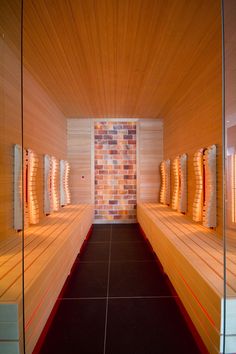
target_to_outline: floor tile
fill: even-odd
[[[91,297],[103,297],[107,295],[107,290],[108,262],[102,263],[78,263],[78,265],[74,271],[70,278],[65,292],[63,297],[66,298]]]
[[[171,296],[172,294],[169,288],[165,277],[158,267],[156,262],[125,262],[117,263],[113,262],[110,266],[109,296]]]
[[[109,257],[109,250],[110,244],[108,243],[88,243],[80,255],[79,258],[80,261],[108,261]]]
[[[112,241],[113,243],[118,242],[138,242],[136,241],[144,242],[144,240],[140,233],[140,231],[137,225],[138,224],[129,224],[125,225],[124,224],[120,225],[114,225],[112,228]]]
[[[106,354],[167,354],[171,353],[192,354],[200,354],[194,340],[185,323],[173,298],[162,298],[158,299],[125,299],[109,300],[108,315],[108,321],[106,347]]]
[[[118,223],[116,224],[112,224],[112,227],[118,229],[127,229],[125,230],[137,228],[139,227],[139,224],[137,223]]]
[[[112,226],[112,224],[95,224],[94,223],[93,228],[95,231],[100,230],[110,230]]]
[[[98,242],[110,242],[111,230],[111,225],[95,225],[93,229],[92,235],[90,237],[88,241],[89,243]]]
[[[150,260],[154,260],[155,258],[154,254],[146,244],[147,243],[135,242],[126,242],[120,243],[116,242],[118,243],[112,243],[111,252],[111,262],[116,261],[124,261],[128,260],[129,261]]]
[[[62,300],[58,310],[40,353],[41,354],[79,354],[77,353],[86,354],[101,354],[103,353],[106,304],[106,300]]]

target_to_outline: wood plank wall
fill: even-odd
[[[94,133],[93,120],[89,119],[67,119],[67,158],[69,162],[71,167],[70,176],[70,187],[71,191],[72,203],[94,203],[94,141]]]
[[[1,2],[1,3],[0,20],[0,31],[5,34],[0,36],[1,50],[1,54],[0,76],[1,80],[0,103],[1,110],[0,131],[1,152],[0,159],[1,168],[0,171],[0,198],[1,202],[0,219],[0,240],[15,234],[13,226],[13,144],[21,144],[21,43],[20,10],[21,2],[12,0],[6,1]],[[39,174],[37,190],[41,217],[43,216],[43,154],[47,153],[52,154],[61,159],[66,157],[66,121],[65,117],[27,70],[24,70],[24,120],[23,129],[24,147],[33,149],[40,156],[39,169]]]
[[[13,227],[13,161],[14,157],[13,152],[13,144],[21,144],[21,50],[20,5],[20,1],[9,0],[9,1],[4,0],[0,2],[0,48],[1,52],[0,73],[0,80],[1,84],[0,93],[0,110],[1,114],[0,121],[0,206],[0,240],[11,236],[15,234]],[[20,236],[18,241],[21,242]]]
[[[39,158],[39,167],[37,181],[37,195],[39,204],[40,218],[44,218],[43,209],[43,155],[46,154],[52,155],[59,159],[66,159],[66,120],[63,114],[49,97],[41,86],[32,76],[27,70],[24,70],[24,140],[24,147],[29,148],[35,151]]]
[[[217,221],[218,225],[216,229],[218,235],[222,235],[222,152],[222,108],[221,49],[220,17],[215,18],[215,32],[211,33],[208,45],[198,53],[198,60],[183,82],[180,90],[184,89],[185,95],[181,96],[176,93],[172,99],[171,110],[167,110],[164,116],[164,159],[173,158],[179,154],[188,153],[188,217],[192,218],[192,206],[194,197],[195,185],[195,180],[193,166],[193,156],[196,150],[202,147],[206,147],[213,144],[217,145],[218,154],[217,161],[217,201],[218,205],[217,210]]]
[[[160,171],[159,167],[161,162],[163,158],[163,124],[161,120],[140,119],[138,125],[138,135],[137,137],[138,143],[137,147],[138,151],[137,184],[138,183],[137,193],[137,197],[138,201],[143,202],[155,202],[159,201],[160,181]]]
[[[94,203],[94,122],[97,120],[91,119],[72,119],[67,119],[67,148],[68,154],[67,158],[71,165],[71,172],[70,181],[72,197],[72,203]],[[138,161],[137,172],[137,182],[138,198],[142,201],[146,201],[155,202],[159,200],[160,177],[159,166],[160,162],[163,158],[163,124],[161,120],[147,119],[141,119],[137,121],[138,132],[137,135],[137,157]]]

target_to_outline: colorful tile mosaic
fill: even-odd
[[[99,122],[95,123],[95,219],[103,221],[134,221],[136,218],[136,124],[133,122],[114,122],[109,121],[105,122]]]

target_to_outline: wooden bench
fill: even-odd
[[[160,204],[148,203],[138,203],[137,214],[138,221],[163,266],[164,270],[168,276],[202,339],[210,353],[217,353],[222,352],[223,348],[224,291],[224,264],[223,243],[213,231],[193,222],[183,215],[173,211],[168,207]],[[227,266],[226,289],[227,294],[226,303],[226,330],[225,353],[236,353],[236,255],[235,248],[231,248],[227,253],[226,268]]]
[[[24,297],[26,352],[31,354],[43,329],[60,292],[65,282],[67,277],[93,222],[94,213],[94,209],[92,205],[69,205],[57,212],[43,219],[40,223],[25,230],[24,267]],[[19,234],[15,237],[7,240],[0,245],[0,321],[1,337],[0,352],[7,353],[10,348],[12,353],[18,353],[20,347],[22,347],[22,249]]]

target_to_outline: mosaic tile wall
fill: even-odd
[[[127,221],[133,222],[136,218],[136,124],[132,122],[99,122],[95,124],[95,219],[102,221],[120,222]]]

